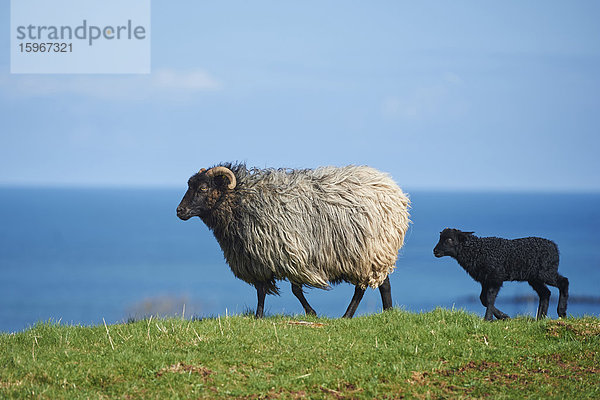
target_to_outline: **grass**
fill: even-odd
[[[248,316],[231,316],[194,321],[178,319],[149,319],[126,324],[90,327],[64,326],[53,323],[41,323],[24,332],[0,335],[0,398],[179,399],[194,398],[285,399],[308,398],[324,399],[475,398],[600,398],[600,319],[591,317],[536,321],[526,317],[489,323],[470,313],[440,309],[420,315],[396,310],[349,320],[304,317],[276,316],[258,320]]]

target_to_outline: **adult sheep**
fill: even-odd
[[[530,237],[510,240],[496,237],[477,237],[471,232],[463,232],[456,229],[446,228],[440,234],[440,239],[433,251],[435,257],[449,256],[457,260],[458,262],[472,278],[481,284],[482,288],[480,299],[486,310],[484,319],[491,321],[494,316],[499,319],[505,319],[510,317],[495,307],[495,299],[504,281],[527,281],[539,296],[539,304],[537,314],[537,320],[546,316],[549,303],[550,291],[545,284],[558,287],[560,293],[557,310],[559,317],[565,317],[567,307],[569,280],[558,273],[559,259],[559,252],[555,243],[547,239],[536,237]]]
[[[275,280],[290,280],[293,294],[298,298],[307,314],[317,314],[304,297],[302,286],[328,288],[330,283],[348,282],[355,285],[354,295],[343,317],[353,317],[367,286],[380,289],[384,310],[392,307],[391,288],[388,275],[393,269],[409,223],[409,199],[388,175],[367,166],[323,167],[312,169],[248,169],[242,164],[222,164],[209,169],[202,169],[189,179],[187,191],[177,209],[178,218],[185,220],[197,215],[213,232],[234,275],[256,288],[258,300],[255,317],[263,317],[265,294],[280,294]]]

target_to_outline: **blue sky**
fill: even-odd
[[[257,167],[313,167],[321,165],[368,164],[390,173],[407,190],[427,189],[600,191],[600,3],[593,1],[470,2],[346,1],[184,1],[170,2],[152,1],[152,74],[146,75],[10,75],[10,2],[0,4],[0,122],[0,185],[118,186],[185,186],[188,177],[198,169],[223,161],[243,161]]]

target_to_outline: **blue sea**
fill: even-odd
[[[20,331],[42,321],[89,325],[120,322],[152,315],[164,316],[205,317],[254,311],[256,304],[256,289],[233,277],[212,234],[197,217],[185,222],[177,219],[175,211],[185,189],[104,189],[0,188],[0,332]],[[600,315],[600,194],[521,193],[410,192],[412,202],[412,224],[391,279],[393,301],[396,306],[408,311],[425,312],[439,306],[467,310],[482,316],[484,310],[479,301],[480,287],[450,258],[435,259],[432,252],[442,228],[453,227],[476,232],[480,236],[500,236],[509,238],[540,236],[555,240],[562,254],[559,272],[570,279],[569,315]],[[512,316],[536,314],[537,298],[527,283],[507,282],[499,294],[496,306]],[[342,315],[353,293],[352,285],[341,283],[330,290],[308,289],[306,297],[319,314],[334,317]],[[265,307],[268,314],[301,314],[303,309],[292,294],[288,282],[280,282],[282,296],[267,296]],[[358,310],[358,315],[379,312],[381,303],[378,290],[368,289]],[[557,288],[552,288],[549,316],[556,319]]]

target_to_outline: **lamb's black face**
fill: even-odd
[[[459,245],[473,232],[463,232],[456,229],[446,228],[440,233],[440,237],[439,241],[433,250],[434,256],[439,258],[444,256],[457,257]]]
[[[201,217],[209,213],[220,194],[215,186],[214,179],[207,177],[205,172],[201,171],[189,179],[188,184],[188,189],[178,207],[177,208],[177,216],[183,220],[187,220],[195,216]]]

